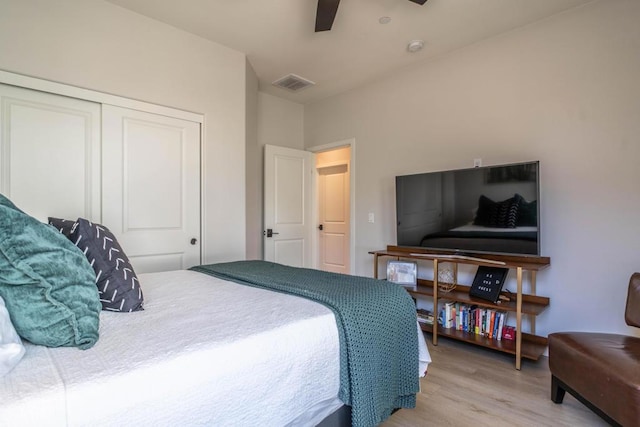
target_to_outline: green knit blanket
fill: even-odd
[[[333,311],[338,328],[340,343],[340,383],[339,398],[352,409],[352,423],[354,427],[376,426],[386,419],[395,408],[414,408],[416,400],[415,395],[419,389],[418,346],[415,306],[410,296],[402,287],[385,281],[308,269],[296,268],[263,261],[240,261],[191,267],[190,269],[239,283],[299,296],[321,303]]]

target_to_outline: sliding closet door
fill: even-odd
[[[0,192],[6,195],[21,209],[42,221],[47,221],[48,216],[72,219],[81,217],[100,222],[100,104],[18,87],[0,84]]]
[[[102,158],[103,177],[102,198],[103,221],[117,237],[137,272],[163,271],[187,268],[200,263],[200,123],[107,105],[103,105]]]

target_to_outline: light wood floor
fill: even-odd
[[[431,334],[425,334],[432,360],[427,375],[421,381],[421,391],[418,395],[416,408],[397,411],[381,427],[456,426],[581,426],[604,426],[608,425],[573,397],[567,393],[561,406],[550,401],[550,375],[547,357],[535,362],[523,359],[521,372],[515,369],[515,359],[509,355],[440,337],[437,347],[431,344]]]

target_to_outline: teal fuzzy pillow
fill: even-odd
[[[7,198],[0,194],[0,294],[3,298],[16,330],[21,337],[35,344],[52,347],[71,346],[87,349],[94,345],[98,339],[99,315],[101,307],[95,282],[95,273],[83,254],[74,244],[52,227],[27,215],[15,207]]]
[[[19,212],[24,213],[23,211],[22,211],[18,208],[7,198],[4,195],[0,194],[0,206],[4,206],[10,208]]]

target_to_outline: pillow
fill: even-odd
[[[517,194],[514,196],[518,202],[518,217],[516,225],[519,226],[537,226],[537,208],[537,200],[532,201],[528,203],[521,195]]]
[[[25,352],[24,347],[11,322],[11,320],[3,299],[0,296],[0,377],[4,376],[16,366],[23,356]]]
[[[495,228],[515,228],[517,221],[519,204],[515,197],[499,202],[495,202],[483,195],[481,195],[478,204],[478,211],[474,223],[476,225]]]
[[[13,204],[13,202],[4,196],[5,195],[0,194],[0,206],[4,206],[10,208],[19,212],[24,213],[23,211],[22,211]]]
[[[113,234],[105,225],[92,223],[86,219],[80,218],[76,221],[53,218],[49,218],[49,223],[70,239],[86,256],[96,275],[96,282],[103,310],[122,312],[130,312],[143,310],[143,296],[139,281],[129,260]]]
[[[66,237],[70,239],[71,234],[75,229],[78,223],[76,221],[49,217],[48,220],[49,224],[53,226],[62,234]]]
[[[0,295],[4,300],[16,331],[24,339],[36,344],[52,347],[71,346],[87,349],[93,346],[98,339],[100,303],[95,284],[95,274],[83,254],[67,239],[51,228],[17,209],[6,197],[0,195]]]

